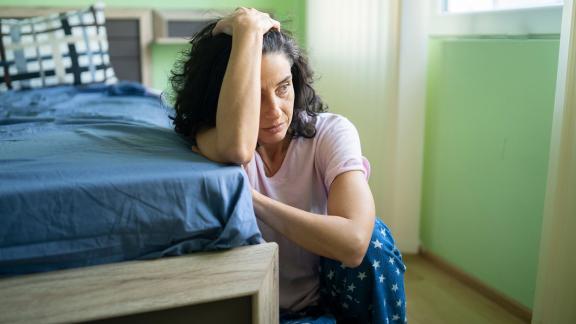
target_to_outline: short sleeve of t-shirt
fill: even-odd
[[[338,115],[330,114],[318,122],[317,129],[317,146],[315,152],[315,162],[324,178],[324,184],[327,191],[329,191],[332,181],[339,175],[345,172],[356,170],[363,171],[367,180],[370,173],[370,166],[367,159],[362,156],[360,140],[358,133],[354,125],[347,119]]]

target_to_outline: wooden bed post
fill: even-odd
[[[262,286],[259,292],[252,297],[253,319],[253,324],[260,324],[277,323],[279,320],[279,288],[278,284],[279,280],[278,259],[277,250],[275,256],[271,261],[272,264],[268,267],[268,271],[262,281]]]

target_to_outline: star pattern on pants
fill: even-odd
[[[350,268],[341,263],[333,263],[330,268],[321,269],[322,274],[329,280],[332,288],[324,291],[338,306],[336,307],[347,313],[353,313],[365,307],[371,312],[380,313],[380,322],[391,323],[399,323],[406,322],[406,305],[402,275],[406,268],[402,261],[401,252],[396,249],[391,235],[381,227],[375,229],[376,236],[372,237],[365,261],[360,265],[354,268]],[[382,290],[383,299],[378,299],[378,307],[371,306],[375,300],[369,299],[365,296],[367,289],[375,289]]]

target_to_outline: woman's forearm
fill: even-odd
[[[338,216],[314,214],[282,203],[265,196],[253,190],[253,201],[255,213],[260,220],[300,246],[315,254],[337,260],[350,267],[355,267],[361,262],[367,248],[365,234],[360,225],[349,219]]]
[[[239,29],[234,31],[232,38],[232,48],[229,62],[224,77],[219,97],[216,122],[217,136],[216,143],[221,154],[227,156],[240,163],[249,161],[255,149],[259,127],[260,101],[260,76],[263,36],[260,31],[249,29]]]

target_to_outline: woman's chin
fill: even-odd
[[[272,134],[260,134],[258,141],[259,145],[272,145],[277,144],[282,142],[286,136],[286,131],[281,132]]]

